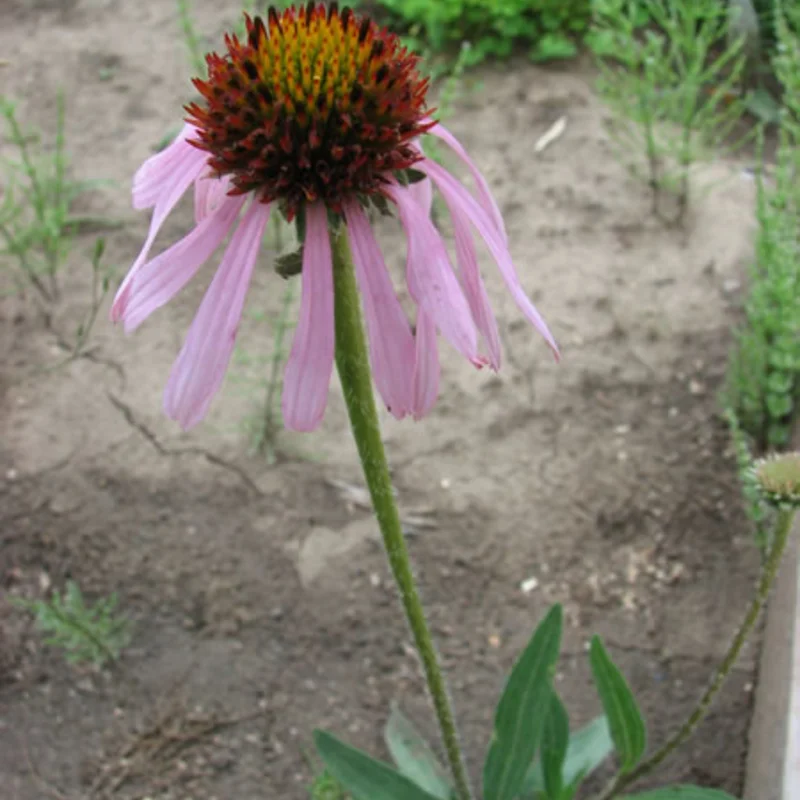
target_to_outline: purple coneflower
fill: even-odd
[[[183,288],[231,232],[230,240],[169,377],[164,399],[165,412],[187,429],[202,420],[221,384],[231,357],[249,283],[268,218],[276,211],[297,224],[303,242],[299,317],[284,377],[282,407],[285,426],[302,432],[316,428],[324,415],[334,356],[334,297],[330,235],[333,229],[346,230],[361,294],[375,384],[388,409],[398,418],[425,415],[435,403],[439,380],[437,331],[476,366],[500,367],[501,352],[498,329],[478,267],[472,229],[484,240],[518,306],[558,355],[548,327],[523,291],[510,256],[503,220],[486,182],[458,141],[432,118],[425,101],[429,82],[417,72],[418,58],[402,47],[397,37],[348,9],[311,4],[279,13],[271,8],[266,19],[246,17],[246,40],[226,35],[226,55],[207,55],[208,79],[193,81],[203,100],[187,106],[187,123],[173,144],[141,165],[134,179],[133,206],[154,209],[145,244],[117,293],[110,315],[130,332]],[[374,209],[395,209],[407,236],[406,284],[417,311],[414,329],[401,307],[367,214]],[[196,226],[186,237],[148,261],[152,244],[167,215],[193,184]],[[426,135],[442,139],[467,166],[476,184],[476,197],[437,163],[424,157],[420,140]],[[444,241],[429,216],[433,187],[444,198],[454,229],[457,270],[453,269]]]

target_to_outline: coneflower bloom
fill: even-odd
[[[388,409],[397,417],[425,415],[436,401],[439,379],[438,332],[476,366],[500,367],[501,350],[497,326],[478,267],[473,228],[485,242],[517,304],[557,354],[552,334],[522,289],[510,256],[502,217],[484,179],[457,140],[433,119],[425,101],[429,82],[417,72],[418,58],[402,47],[397,37],[348,9],[312,4],[279,13],[270,8],[267,19],[246,17],[246,37],[225,36],[226,54],[207,56],[208,78],[193,81],[202,99],[187,106],[187,123],[174,143],[142,164],[133,181],[133,206],[153,209],[149,232],[142,250],[117,292],[110,315],[130,332],[178,293],[231,232],[226,249],[168,379],[164,403],[166,413],[187,429],[202,420],[223,380],[231,356],[247,290],[267,221],[275,210],[296,223],[303,242],[299,317],[284,377],[282,409],[286,427],[303,431],[314,429],[323,418],[334,357],[334,298],[330,228],[346,231],[362,299],[375,384]],[[396,210],[407,237],[406,279],[417,317],[413,329],[397,297],[367,213],[373,208]],[[189,234],[156,257],[148,259],[155,238],[169,212],[193,185],[196,224]],[[442,139],[466,165],[476,185],[475,196],[438,164],[423,155],[421,140],[426,135]],[[454,229],[457,270],[429,214],[432,189],[438,190],[448,207]]]

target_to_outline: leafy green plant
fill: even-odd
[[[513,668],[497,707],[494,730],[485,760],[483,780],[483,797],[487,800],[541,799],[566,800],[574,796],[581,782],[609,756],[613,747],[610,730],[603,716],[571,735],[567,714],[552,685],[552,678],[559,655],[562,621],[561,607],[554,606],[539,625],[530,642]],[[317,748],[329,771],[353,794],[354,800],[450,800],[454,791],[450,777],[420,733],[398,709],[394,707],[385,731],[387,746],[397,766],[397,771],[340,742],[329,734],[318,732],[316,738]]]
[[[129,624],[126,618],[117,613],[118,600],[115,594],[105,599],[100,599],[93,607],[87,604],[77,583],[69,580],[62,595],[54,592],[49,600],[28,601],[17,599],[16,604],[35,613],[37,627],[46,634],[45,643],[64,650],[67,660],[72,663],[91,663],[99,667],[116,660],[130,639]]]
[[[377,5],[387,16],[392,28],[407,32],[409,44],[416,49],[430,48],[434,53],[448,52],[465,41],[470,42],[469,65],[474,65],[488,58],[508,58],[518,45],[528,47],[532,58],[540,61],[574,56],[577,51],[576,41],[587,30],[590,17],[591,0],[438,0],[434,3],[427,0],[378,0]]]
[[[645,723],[629,685],[597,636],[591,643],[590,662],[604,714],[572,734],[567,712],[551,681],[559,655],[562,625],[561,608],[556,604],[543,619],[512,670],[497,707],[494,728],[484,764],[482,795],[484,800],[574,800],[584,780],[615,751],[620,765],[614,782],[600,797],[609,800],[633,779],[635,770],[644,775],[648,768],[643,759],[646,743]],[[316,748],[330,774],[357,800],[452,800],[456,795],[451,778],[421,734],[397,708],[393,709],[385,731],[386,743],[397,768],[378,761],[320,730],[315,735]],[[722,791],[691,786],[676,786],[628,796],[626,800],[734,800]]]
[[[758,451],[787,445],[792,425],[800,404],[800,249],[798,245],[800,201],[797,178],[800,161],[797,149],[788,131],[783,131],[777,157],[773,187],[767,188],[762,172],[757,175],[758,196],[757,205],[758,228],[755,259],[751,268],[749,293],[745,305],[745,321],[738,332],[729,364],[725,393],[726,405],[730,407],[743,431],[751,437]]]
[[[19,292],[32,287],[41,301],[49,305],[59,298],[58,274],[68,252],[72,236],[86,226],[110,227],[110,220],[74,215],[73,209],[75,202],[82,194],[99,185],[98,181],[74,181],[69,176],[64,129],[65,107],[63,96],[58,96],[55,138],[52,152],[41,154],[36,151],[41,136],[23,128],[18,119],[16,105],[9,98],[0,96],[0,113],[8,140],[17,157],[2,161],[5,171],[0,208],[0,261],[12,265],[11,278]]]
[[[774,21],[777,38],[777,47],[772,62],[777,77],[783,88],[783,100],[784,112],[782,120],[783,127],[789,134],[795,144],[800,143],[800,7],[790,2],[779,3],[776,1],[776,10]]]
[[[749,0],[759,23],[761,49],[769,54],[779,51],[782,45],[783,37],[780,26],[788,24],[792,32],[796,35],[800,32],[800,10],[792,0]]]
[[[611,133],[626,161],[630,152],[644,153],[644,164],[631,164],[634,173],[643,178],[651,188],[653,212],[671,223],[683,223],[689,200],[691,167],[708,150],[729,149],[727,143],[746,106],[739,88],[744,61],[741,39],[728,42],[729,19],[724,6],[716,0],[700,0],[690,3],[674,3],[667,0],[596,0],[590,45],[596,54],[600,73],[598,89],[614,115]],[[662,202],[664,193],[670,193],[677,203],[672,214],[665,213]]]

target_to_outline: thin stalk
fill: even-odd
[[[257,445],[258,452],[264,454],[273,438],[277,426],[276,401],[280,384],[280,374],[285,355],[284,348],[284,340],[290,322],[289,318],[294,296],[294,284],[289,280],[284,291],[280,315],[275,326],[275,335],[270,362],[270,372],[267,385],[263,426]]]
[[[398,511],[395,501],[374,398],[367,346],[362,323],[360,301],[347,236],[343,233],[332,236],[335,301],[335,344],[336,361],[354,437],[391,568],[417,649],[420,655],[454,781],[458,800],[471,800],[472,796],[458,740],[455,723],[443,677],[423,608],[416,586]]]
[[[7,252],[16,256],[22,269],[30,282],[37,290],[43,298],[45,302],[50,303],[54,300],[49,288],[42,282],[37,273],[35,266],[31,264],[25,252],[25,249],[18,246],[13,235],[6,226],[0,223],[0,235],[5,239],[7,246]]]
[[[48,260],[48,272],[51,291],[54,297],[58,299],[60,293],[57,279],[57,274],[60,257],[61,238],[64,234],[63,227],[63,222],[67,212],[69,203],[64,201],[63,194],[64,190],[66,166],[65,145],[65,107],[63,93],[59,91],[57,107],[56,149],[54,159],[54,177],[51,197],[43,201],[50,204],[54,215],[55,230],[49,225],[46,217],[41,220],[46,232],[45,247]]]
[[[267,383],[267,389],[265,398],[264,417],[261,429],[256,440],[256,451],[262,455],[268,454],[271,460],[274,456],[273,442],[276,429],[276,401],[280,384],[280,372],[285,357],[284,346],[285,335],[289,324],[289,317],[294,296],[294,285],[293,281],[287,281],[282,300],[281,310],[274,329],[274,338],[270,362],[270,371]],[[277,213],[272,216],[273,223],[275,244],[274,250],[279,254],[282,249],[282,220]]]
[[[658,750],[630,773],[617,775],[603,792],[598,796],[598,800],[610,800],[635,781],[650,773],[664,761],[693,734],[708,712],[714,700],[738,659],[745,641],[751,632],[769,595],[777,575],[792,527],[794,509],[781,509],[776,524],[772,549],[765,563],[753,598],[746,614],[729,648],[717,669],[710,684],[681,728]]]

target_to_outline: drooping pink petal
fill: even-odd
[[[301,305],[292,347],[285,371],[282,401],[282,412],[286,427],[298,431],[311,431],[319,425],[324,415],[334,358],[334,298],[332,260],[326,209],[321,202],[306,207],[306,223],[301,280]]]
[[[205,161],[207,157],[198,149],[187,143],[187,139],[195,135],[196,127],[186,123],[174,140],[163,150],[149,157],[143,162],[134,175],[132,192],[133,206],[139,210],[153,207],[162,193],[163,182],[168,175],[182,173],[193,160]]]
[[[440,235],[425,212],[415,201],[405,188],[395,185],[386,188],[387,194],[397,205],[408,242],[407,267],[409,289],[415,302],[427,312],[443,335],[455,348],[476,365],[484,364],[478,353],[476,328],[467,302],[452,268],[448,254]]]
[[[146,178],[141,178],[147,185],[148,193],[153,192],[154,208],[147,237],[140,252],[118,290],[111,308],[110,319],[114,322],[119,320],[131,282],[140,268],[146,261],[150,250],[163,222],[189,187],[200,175],[206,167],[206,156],[183,139],[170,146],[178,148],[171,160],[161,162],[149,169]]]
[[[132,332],[154,311],[168,302],[186,285],[217,248],[230,230],[245,201],[243,195],[226,199],[216,212],[206,217],[185,237],[155,258],[143,265],[135,275],[121,308],[120,315],[126,333]]]
[[[433,188],[430,179],[426,177],[422,180],[409,185],[408,189],[414,199],[424,210],[427,215],[431,213],[433,198]],[[417,139],[413,144],[415,148],[421,155],[425,155],[421,142]]]
[[[502,235],[503,242],[507,244],[507,235],[503,218],[498,205],[494,198],[487,182],[464,148],[454,135],[438,123],[426,132],[440,139],[446,143],[467,166],[476,183],[481,204],[490,215],[495,225]]]
[[[430,216],[433,200],[433,188],[430,179],[426,178],[425,179],[409,185],[408,190],[417,204],[423,209],[426,215]]]
[[[366,215],[357,201],[351,201],[344,206],[348,235],[364,309],[374,381],[389,411],[398,419],[402,419],[412,408],[411,390],[414,367],[414,341],[409,322],[401,306],[379,247]]]
[[[164,395],[164,408],[167,415],[177,421],[186,430],[204,419],[213,398],[222,384],[233,349],[250,280],[270,211],[270,206],[254,201],[243,217],[228,246],[218,269],[206,293],[170,375]]]
[[[231,187],[230,180],[227,176],[220,177],[210,176],[198,178],[195,182],[194,211],[196,223],[200,223],[203,219],[214,211],[225,199]]]
[[[413,401],[412,414],[417,420],[428,414],[433,407],[438,397],[440,378],[440,365],[436,335],[436,328],[432,319],[425,310],[420,307],[417,314],[416,333],[415,363],[413,378]]]
[[[501,272],[502,276],[518,307],[545,339],[557,360],[561,358],[556,343],[544,320],[529,299],[521,285],[507,246],[488,215],[464,186],[444,169],[428,158],[416,166],[430,176],[445,199],[454,218],[461,215],[472,223],[486,243]]]
[[[448,206],[452,218],[456,249],[456,255],[466,296],[475,322],[485,341],[488,351],[490,365],[495,371],[499,370],[502,350],[499,332],[496,321],[479,268],[477,256],[472,234],[468,221],[464,215],[454,212],[448,201]]]

